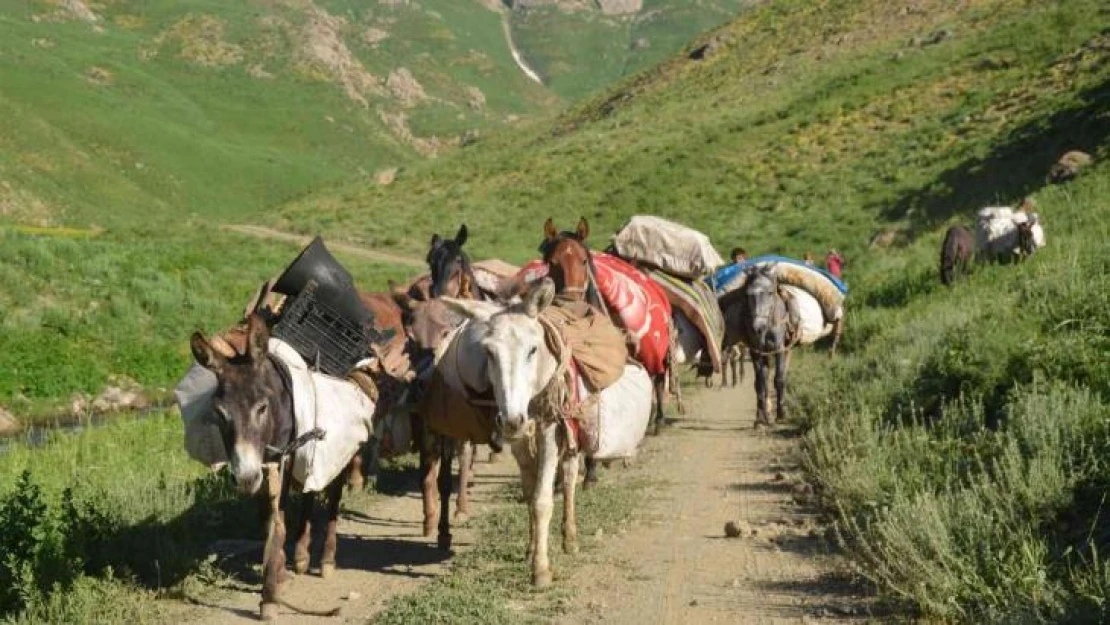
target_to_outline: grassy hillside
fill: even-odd
[[[0,1],[0,118],[0,216],[27,221],[113,224],[120,215],[194,213],[214,217],[243,218],[328,181],[363,177],[444,150],[466,132],[504,123],[506,118],[550,110],[557,98],[522,75],[508,52],[498,14],[475,2],[426,1],[419,4],[365,5],[354,2],[281,2],[268,4],[189,2],[115,2],[88,7],[82,2],[20,1]]]
[[[876,0],[810,2],[782,0],[759,7],[690,47],[708,46],[700,61],[683,56],[636,76],[548,121],[467,149],[430,167],[411,167],[388,189],[354,185],[301,198],[281,211],[288,226],[415,252],[426,246],[426,232],[469,224],[473,252],[518,261],[533,257],[545,216],[568,226],[580,213],[593,219],[595,245],[631,214],[655,212],[708,231],[721,250],[740,243],[752,251],[793,254],[835,246],[846,252],[851,292],[846,353],[836,360],[801,359],[790,401],[806,431],[805,456],[818,496],[858,574],[899,609],[943,620],[975,622],[1103,622],[1110,588],[1105,555],[1110,546],[1103,498],[1110,471],[1105,462],[1110,392],[1107,254],[1110,184],[1110,9],[1100,2],[926,1],[902,7]],[[950,222],[970,224],[980,206],[1016,201],[1031,193],[1037,198],[1050,245],[1023,266],[987,266],[953,289],[940,288],[936,264],[941,235]],[[1045,175],[1054,160],[1069,149],[1083,149],[1100,164],[1066,187],[1045,187]]]
[[[734,18],[739,11],[754,3],[741,0],[710,0],[695,2],[668,0],[648,0],[634,13],[619,15],[606,14],[597,3],[555,3],[551,6],[514,7],[511,17],[513,39],[527,61],[556,93],[572,100],[595,93],[615,81],[666,60],[700,34]]]

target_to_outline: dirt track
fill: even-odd
[[[369,260],[392,264],[426,269],[427,265],[424,260],[398,254],[368,249],[364,247],[330,241],[326,244],[333,250],[365,258]],[[285,241],[303,246],[311,242],[312,237],[290,233],[262,226],[250,225],[227,225],[222,229],[248,236],[270,240]]]
[[[559,623],[777,623],[832,622],[862,605],[827,573],[830,563],[811,516],[793,502],[796,468],[789,457],[795,443],[782,432],[752,431],[754,401],[749,380],[739,389],[701,391],[689,399],[690,413],[662,437],[649,439],[639,460],[631,467],[606,470],[603,479],[619,480],[645,475],[658,484],[630,523],[611,536],[600,537],[601,548],[581,557],[565,580],[576,591]],[[313,574],[292,579],[284,597],[299,607],[317,610],[343,606],[339,618],[312,617],[283,610],[280,623],[367,623],[390,597],[414,590],[424,582],[446,572],[446,563],[432,540],[420,536],[420,503],[416,492],[400,496],[379,498],[365,507],[370,513],[348,512],[340,525],[339,570],[335,578],[325,581]],[[219,624],[256,622],[258,587],[254,585],[217,592],[203,600],[209,605],[188,607],[185,622]],[[479,463],[475,495],[477,513],[490,505],[490,492],[517,479],[511,459],[494,465]],[[731,539],[722,536],[725,521],[739,520],[745,536]],[[464,528],[456,533],[456,545],[464,550],[473,538]]]

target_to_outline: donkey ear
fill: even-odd
[[[468,319],[487,319],[500,308],[492,303],[477,300],[461,299],[446,297],[442,297],[437,299],[447,307],[447,309]]]
[[[410,296],[408,290],[402,286],[397,284],[392,280],[388,280],[389,292],[394,302],[400,307],[402,311],[410,310],[414,310],[417,305],[416,301]]]
[[[585,217],[580,217],[576,230],[576,235],[581,241],[585,241],[588,237],[589,233],[589,223]]]
[[[523,302],[524,310],[527,315],[534,318],[554,301],[555,293],[555,286],[553,281],[549,278],[545,277],[534,286],[525,296]]]
[[[227,360],[224,356],[215,350],[201,332],[197,331],[192,334],[190,341],[190,345],[193,356],[197,363],[209,370],[218,375],[222,370],[226,364]]]
[[[268,343],[270,336],[270,332],[261,316],[253,313],[248,320],[247,352],[250,359],[256,365],[264,361],[268,353]]]
[[[552,218],[548,218],[544,224],[544,235],[546,241],[552,241],[558,237],[558,232],[556,228]]]
[[[461,248],[466,242],[468,238],[468,230],[466,225],[463,223],[455,236],[455,243]]]
[[[443,241],[442,237],[437,233],[433,233],[430,243],[430,249],[436,249],[441,245]]]

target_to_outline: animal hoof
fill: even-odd
[[[451,523],[459,525],[466,523],[470,517],[469,513],[463,512],[456,512]]]
[[[365,485],[365,481],[362,477],[350,479],[348,484],[350,492],[358,492],[362,491]]]
[[[299,557],[295,559],[294,570],[298,575],[302,575],[306,573],[309,569],[310,561],[309,563],[309,559],[306,555],[303,559]]]
[[[423,532],[424,537],[432,537],[435,533],[437,524],[437,520],[432,520],[424,523]]]
[[[452,541],[451,536],[442,536],[442,535],[438,537],[437,544],[440,550],[448,551],[451,549]]]
[[[550,570],[533,573],[533,585],[538,588],[544,588],[550,586],[552,582],[552,574]]]
[[[563,545],[563,549],[564,553],[571,555],[577,554],[579,550],[578,546],[577,541],[564,541]]]
[[[329,579],[334,576],[336,571],[336,567],[335,563],[323,563],[321,566],[320,575],[322,579]]]
[[[270,603],[262,602],[260,609],[260,618],[264,621],[272,621],[277,618],[279,611],[279,603]]]

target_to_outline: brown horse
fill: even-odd
[[[942,284],[950,286],[960,275],[968,272],[975,248],[975,239],[969,230],[962,226],[954,225],[948,229],[941,247],[940,264],[940,277]]]
[[[261,316],[252,313],[247,320],[244,352],[230,359],[218,350],[199,332],[193,333],[190,345],[195,360],[216,375],[218,384],[213,401],[215,423],[220,431],[231,470],[240,491],[249,495],[259,494],[263,481],[263,463],[268,459],[274,461],[272,450],[286,448],[295,440],[295,419],[290,375],[284,364],[268,353],[270,332]],[[261,613],[263,619],[268,620],[276,616],[280,600],[279,593],[286,562],[284,547],[286,532],[284,517],[292,484],[291,472],[286,471],[279,485],[270,485],[271,497],[276,487],[278,500],[275,518],[271,516],[275,511],[268,505],[264,507],[267,527],[273,525],[264,560]],[[337,547],[336,528],[341,496],[350,466],[326,487],[327,523],[320,575],[326,579],[334,573]],[[305,573],[309,567],[310,521],[316,498],[316,493],[306,493],[303,512],[296,530],[295,571]]]
[[[575,232],[559,232],[550,218],[544,223],[544,239],[539,248],[549,268],[549,276],[553,281],[559,296],[577,300],[584,300],[589,304],[603,311],[608,310],[593,278],[595,272],[592,256],[585,244],[589,234],[589,222],[584,217],[579,220]],[[655,398],[654,434],[658,434],[664,421],[663,402],[668,376],[667,372],[652,376]],[[596,463],[587,455],[585,480],[586,486],[597,482]],[[609,314],[617,327],[624,328],[625,324],[618,315]]]

